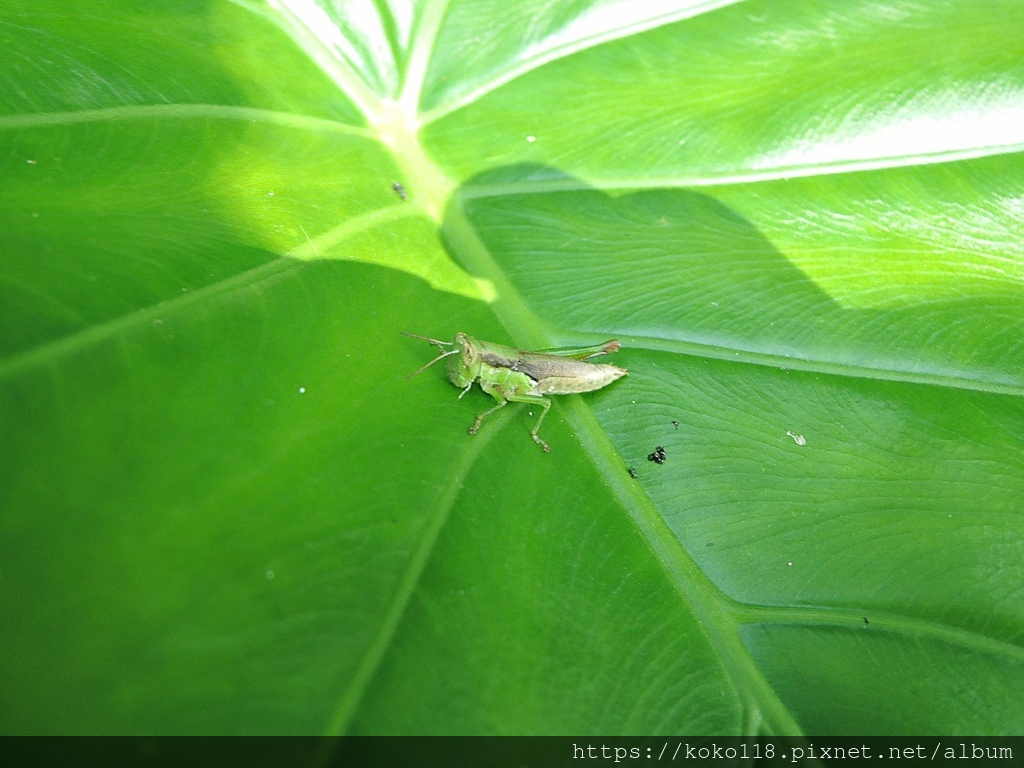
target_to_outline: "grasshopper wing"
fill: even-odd
[[[565,394],[587,392],[599,389],[627,374],[627,370],[617,366],[604,364],[597,364],[574,359],[542,354],[528,354],[516,361],[513,368],[524,373],[536,382],[537,391],[546,394]]]

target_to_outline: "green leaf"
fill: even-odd
[[[11,0],[0,13],[0,525],[0,730],[6,733],[965,734],[1024,732],[1024,608],[1019,571],[1024,548],[1024,68],[1024,9],[1019,2],[593,1],[367,3],[320,0],[90,0]],[[592,394],[557,397],[541,432],[553,450],[545,455],[528,437],[537,415],[516,404],[490,417],[474,438],[465,430],[492,401],[475,389],[460,398],[438,366],[405,380],[437,352],[401,330],[447,340],[456,332],[531,349],[619,340],[628,377]],[[664,465],[645,458],[663,445]]]

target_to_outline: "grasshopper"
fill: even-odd
[[[548,353],[526,351],[497,343],[482,341],[460,332],[449,342],[403,332],[403,335],[424,340],[442,350],[440,355],[406,378],[411,379],[441,359],[448,358],[448,377],[455,386],[461,389],[460,400],[477,380],[481,389],[495,399],[497,405],[480,414],[468,430],[470,435],[476,434],[485,418],[510,402],[522,402],[537,405],[543,409],[531,433],[532,439],[547,452],[551,451],[549,445],[537,434],[552,402],[543,395],[583,393],[599,389],[628,374],[626,369],[613,365],[587,362],[590,358],[615,352],[621,348],[621,344],[613,339],[596,346],[552,351]]]

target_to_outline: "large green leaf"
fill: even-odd
[[[288,0],[6,0],[0,12],[0,633],[0,712],[3,732],[610,733],[1024,733],[1024,367],[1024,6],[1017,0],[580,2]],[[558,398],[543,428],[550,455],[531,442],[529,407],[507,407],[470,438],[465,429],[490,401],[477,390],[460,399],[437,367],[405,381],[434,351],[400,330],[448,339],[457,331],[530,348],[621,340],[630,376],[597,393]],[[659,444],[667,451],[663,466],[644,459]]]

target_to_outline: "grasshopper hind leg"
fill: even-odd
[[[479,415],[472,426],[468,429],[469,434],[476,434],[485,418],[506,405],[510,402],[521,402],[541,406],[543,409],[531,433],[531,437],[546,452],[550,452],[550,447],[538,434],[541,425],[551,405],[551,401],[547,398],[537,395],[519,394],[503,392],[499,387],[481,383],[481,388],[497,401],[497,405]]]
[[[543,406],[543,409],[534,428],[530,433],[534,441],[541,446],[544,452],[550,452],[550,448],[548,444],[539,437],[538,432],[541,425],[551,406],[551,401],[546,398],[541,397],[536,400],[530,400],[526,402],[535,402]]]

